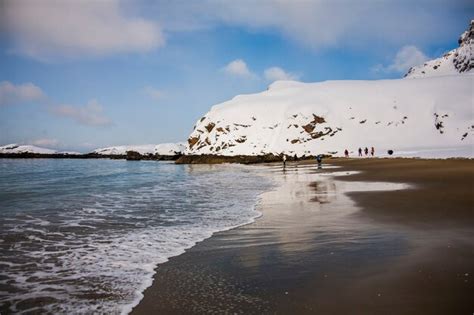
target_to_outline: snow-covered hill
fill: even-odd
[[[330,81],[315,83],[306,83],[291,81],[276,81],[267,90],[256,94],[235,96],[232,100],[213,106],[209,112],[197,122],[188,140],[186,154],[251,155],[275,154],[304,155],[329,154],[341,156],[346,148],[353,154],[359,148],[374,147],[379,155],[393,149],[396,155],[434,157],[464,156],[473,157],[474,117],[474,66],[472,53],[474,42],[474,24],[472,21],[469,30],[461,36],[460,47],[442,57],[410,70],[406,79],[370,81]]]
[[[71,151],[58,151],[39,147],[32,145],[9,144],[4,146],[0,146],[0,154],[20,154],[24,153],[41,154],[51,154],[72,155],[79,155],[82,153]]]
[[[198,122],[188,140],[187,154],[256,155],[271,153],[284,153],[297,156],[325,153],[340,155],[346,149],[354,151],[359,147],[374,146],[379,153],[391,149],[396,151],[406,148],[472,147],[474,134],[473,103],[474,75],[468,74],[410,80],[405,79],[372,81],[329,81],[318,83],[305,83],[290,81],[279,81],[272,84],[268,90],[257,94],[238,96],[227,102],[215,106]]]
[[[27,145],[9,144],[10,145],[0,146],[0,153],[3,154],[17,154],[26,153],[45,154],[54,154],[58,153],[57,151],[49,149],[39,147],[31,145]]]
[[[141,145],[131,145],[115,146],[97,149],[92,152],[103,155],[125,155],[127,151],[134,151],[139,153],[143,155],[154,154],[168,156],[176,155],[181,154],[185,151],[186,147],[185,143],[165,143],[156,145],[155,144]]]
[[[433,76],[451,75],[455,74],[471,72],[474,67],[474,20],[472,20],[468,29],[459,37],[459,47],[453,50],[448,52],[439,58],[425,62],[423,65],[412,67],[405,76],[407,78],[419,78]]]

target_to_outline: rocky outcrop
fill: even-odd
[[[464,32],[460,37],[458,41],[459,47],[455,53],[454,52],[453,61],[454,67],[461,73],[471,71],[474,67],[474,20],[471,20],[470,26],[467,31]]]
[[[139,153],[135,151],[127,151],[126,154],[126,160],[133,161],[137,161],[142,160],[142,155]]]
[[[472,20],[468,28],[460,37],[458,41],[459,47],[446,53],[442,57],[428,61],[421,65],[410,68],[409,70],[405,75],[406,78],[417,78],[465,73],[470,72],[474,67],[474,20]]]

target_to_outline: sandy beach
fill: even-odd
[[[262,195],[257,209],[264,214],[254,223],[217,234],[167,262],[158,266],[152,286],[147,289],[140,304],[133,310],[132,314],[207,313],[259,313],[384,314],[471,314],[474,310],[474,188],[474,162],[470,160],[367,159],[328,159],[321,170],[310,164],[289,164],[284,172],[279,164],[255,167],[276,181],[275,189]]]

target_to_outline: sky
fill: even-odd
[[[409,68],[457,47],[457,40],[474,16],[474,2],[462,0],[313,0],[263,0],[203,1],[87,0],[0,0],[0,145],[13,143],[30,144],[53,149],[87,152],[100,147],[129,144],[151,144],[186,141],[196,121],[214,105],[230,99],[236,95],[263,91],[275,80],[296,80],[306,82],[333,80],[368,80],[401,78]]]

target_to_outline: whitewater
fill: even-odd
[[[146,288],[151,285],[156,267],[215,233],[252,222],[261,214],[255,210],[259,194],[271,187],[271,183],[253,168],[242,166],[177,165],[153,161],[131,162],[112,160],[14,160],[2,159],[0,166],[0,313],[21,312],[62,313],[93,313],[126,314],[140,301]]]

